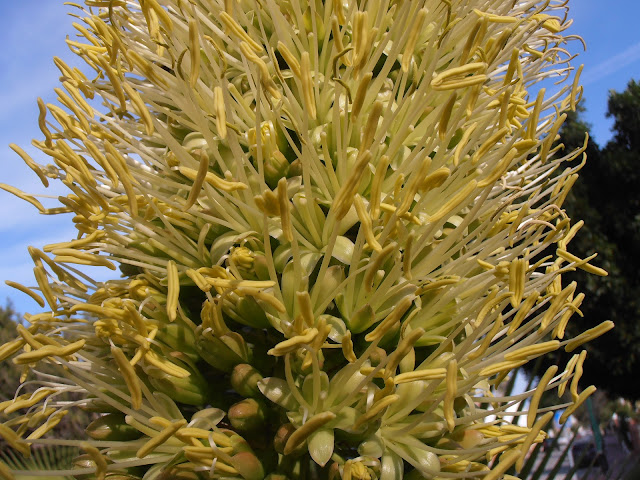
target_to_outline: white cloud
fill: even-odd
[[[640,42],[631,46],[610,58],[592,67],[585,67],[585,72],[582,77],[582,84],[585,85],[591,84],[596,82],[615,73],[640,59]]]

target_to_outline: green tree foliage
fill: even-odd
[[[59,428],[58,435],[62,438],[75,438],[83,434],[84,426],[90,422],[93,417],[92,414],[76,411],[75,415],[68,415],[63,418]],[[20,316],[14,309],[11,303],[7,303],[6,306],[0,306],[0,345],[4,344],[16,337],[16,323],[20,320]],[[21,369],[15,368],[9,368],[5,365],[0,370],[0,403],[14,398],[16,391],[20,385]],[[20,391],[20,393],[26,393],[34,391],[33,385],[26,384]],[[0,423],[8,420],[12,416],[0,410]],[[5,452],[9,451],[8,447],[1,437],[0,439],[0,451]],[[41,372],[46,374],[55,372],[50,371],[45,368]],[[74,400],[72,397],[67,399]]]
[[[15,324],[18,316],[9,302],[5,307],[0,306],[0,344],[4,344],[9,341],[15,338]],[[19,383],[20,372],[18,369],[6,368],[0,369],[0,403],[14,396],[16,388]]]
[[[603,149],[592,139],[587,150],[587,163],[580,173],[580,177],[563,206],[571,218],[584,220],[585,224],[571,244],[571,251],[584,258],[598,251],[598,257],[591,262],[609,271],[609,277],[597,277],[578,271],[568,276],[568,280],[576,280],[587,297],[581,307],[584,318],[575,317],[569,325],[568,334],[572,336],[605,320],[611,319],[617,325],[614,330],[585,346],[588,352],[582,385],[594,384],[613,395],[640,400],[640,383],[634,380],[640,370],[640,256],[637,252],[640,242],[640,84],[632,80],[624,92],[610,91],[607,116],[614,118],[614,137]],[[568,151],[582,144],[589,127],[581,118],[581,110],[570,114],[561,132],[562,140]],[[556,361],[566,362],[570,355],[561,351]]]

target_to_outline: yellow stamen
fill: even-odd
[[[533,291],[525,301],[520,307],[517,313],[512,321],[511,321],[507,335],[510,335],[519,328],[525,318],[529,313],[535,304],[540,296],[540,293],[537,291]]]
[[[510,361],[527,360],[557,350],[560,346],[560,342],[556,340],[549,341],[524,347],[515,350],[504,355],[505,360]]]
[[[8,145],[14,152],[18,154],[28,167],[32,169],[38,176],[41,182],[45,187],[49,187],[49,183],[47,178],[38,164],[22,149],[18,146],[12,143]]]
[[[9,280],[5,280],[5,284],[22,292],[28,295],[42,308],[46,305],[43,298],[31,289],[19,283]]]
[[[503,322],[502,315],[498,315],[498,319],[497,319],[489,332],[485,337],[478,348],[474,350],[467,355],[467,358],[472,359],[478,358],[482,356],[486,351],[489,347],[498,333],[503,327]]]
[[[416,290],[416,295],[422,295],[423,293],[450,285],[458,283],[460,281],[460,277],[456,276],[452,276],[451,278],[445,278],[440,280],[434,281],[421,285],[417,291]]]
[[[310,295],[307,291],[298,292],[296,292],[296,296],[300,310],[302,316],[304,320],[308,327],[315,327],[315,320],[312,307]]]
[[[240,288],[235,291],[239,295],[249,295],[253,297],[257,300],[265,302],[276,310],[281,313],[286,313],[286,308],[281,301],[277,299],[274,295],[264,292],[246,288]]]
[[[540,380],[532,396],[527,416],[527,424],[529,428],[533,428],[539,404],[543,394],[546,390],[548,385],[552,378],[556,375],[558,368],[555,364],[547,369],[547,370]]]
[[[9,406],[4,409],[4,413],[9,414],[23,408],[27,408],[32,406],[36,404],[51,394],[57,391],[54,389],[43,389],[35,392],[31,395],[27,394],[23,398],[17,399]]]
[[[431,82],[431,87],[435,90],[439,91],[463,88],[476,85],[480,85],[486,81],[487,76],[481,72],[485,72],[487,68],[487,63],[477,62],[446,70],[437,75]]]
[[[450,96],[442,110],[442,112],[438,126],[438,133],[440,140],[444,141],[447,133],[449,121],[454,107],[457,99],[457,93],[453,92]]]
[[[365,414],[361,415],[355,422],[353,426],[354,430],[358,428],[362,425],[369,422],[376,416],[386,408],[397,401],[401,396],[394,394],[383,397],[372,405]]]
[[[480,326],[483,322],[486,316],[497,306],[505,299],[511,296],[511,292],[507,292],[497,296],[497,291],[493,291],[487,298],[476,319],[473,323],[473,326],[476,327]]]
[[[438,210],[429,217],[429,221],[433,224],[438,222],[448,215],[473,193],[478,185],[477,180],[471,180],[453,196]]]
[[[140,409],[142,405],[142,394],[139,377],[136,374],[134,369],[120,348],[113,345],[111,347],[111,353],[124,379],[131,398],[131,405],[134,410]]]
[[[564,336],[566,327],[572,315],[577,312],[582,316],[584,315],[580,312],[579,308],[581,304],[585,297],[584,293],[581,293],[576,296],[576,298],[567,305],[568,309],[562,316],[560,320],[552,333],[552,336],[563,340]]]
[[[310,344],[315,339],[319,332],[316,328],[308,328],[302,335],[298,335],[281,342],[267,352],[269,355],[278,356],[282,356],[288,353],[294,352],[300,348],[300,346]]]
[[[581,74],[584,67],[584,65],[580,65],[574,77],[570,97],[570,104],[571,110],[575,112],[577,107],[577,101],[576,99],[578,90],[583,87],[579,87],[579,83]]]
[[[351,331],[347,331],[347,333],[343,337],[341,343],[343,354],[346,360],[350,363],[356,362],[357,358],[354,352],[353,347],[353,343],[351,339]]]
[[[6,343],[0,346],[0,362],[5,360],[13,355],[24,346],[26,342],[22,339],[17,339]]]
[[[378,271],[387,259],[388,256],[397,249],[397,245],[395,243],[391,243],[379,251],[377,255],[371,257],[364,280],[364,286],[367,291],[371,291],[373,287],[373,280]]]
[[[580,355],[576,354],[568,361],[562,376],[564,381],[558,386],[558,397],[562,397],[568,384],[567,380],[572,374],[579,357]]]
[[[181,428],[187,424],[186,420],[182,419],[174,422],[165,428],[155,436],[151,438],[137,451],[136,455],[139,459],[145,457],[156,448],[166,442],[170,438]]]
[[[582,404],[587,398],[597,390],[595,386],[591,385],[584,390],[578,397],[575,401],[573,405],[570,406],[564,411],[559,420],[559,423],[562,424],[567,420],[569,416],[573,414]]]
[[[301,54],[300,71],[300,76],[305,104],[308,110],[308,113],[311,119],[316,119],[316,105],[315,94],[313,86],[313,80],[311,74],[310,55],[306,51]]]
[[[116,266],[104,256],[82,252],[79,251],[73,248],[60,248],[52,251],[53,254],[57,256],[53,260],[60,263],[72,263],[84,265],[105,266],[112,270],[116,270]]]
[[[296,58],[291,51],[287,48],[285,44],[280,41],[278,41],[277,47],[286,62],[294,75],[299,78],[302,78],[302,76],[300,64]]]
[[[200,155],[199,166],[188,197],[183,208],[184,211],[188,210],[197,200],[207,175],[209,167],[209,157],[205,149],[200,149]]]
[[[180,290],[179,275],[176,263],[171,259],[167,264],[167,274],[168,290],[166,304],[166,310],[170,321],[172,322],[176,319],[179,295]]]
[[[364,103],[364,100],[371,80],[373,76],[372,72],[367,72],[362,78],[359,83],[354,100],[352,105],[351,112],[352,117],[355,119],[357,118]]]
[[[5,425],[0,423],[0,435],[9,445],[11,447],[20,452],[24,456],[28,458],[30,455],[30,448],[29,444],[25,442],[10,428]]]
[[[45,358],[53,356],[64,357],[71,355],[82,349],[86,342],[83,338],[64,347],[58,347],[50,345],[47,345],[35,350],[18,355],[13,361],[16,365],[24,365],[37,362]]]
[[[0,188],[22,199],[36,207],[41,213],[44,212],[44,208],[42,204],[36,199],[32,196],[12,186],[0,182]]]
[[[245,184],[238,182],[232,182],[222,179],[213,173],[211,172],[207,172],[204,180],[215,188],[228,192],[232,192],[236,190],[240,190],[248,188]],[[198,171],[181,165],[179,168],[180,173],[193,181],[195,181],[198,175]]]
[[[293,229],[291,221],[290,204],[287,191],[288,184],[287,183],[287,178],[283,177],[278,182],[277,192],[278,196],[279,212],[281,220],[281,224],[284,237],[287,242],[292,242],[294,237],[293,234]]]
[[[496,144],[504,139],[508,132],[508,127],[503,127],[486,140],[474,154],[472,158],[472,163],[474,165],[486,155]]]
[[[589,273],[601,276],[607,276],[608,272],[601,268],[592,265],[588,263],[589,261],[597,256],[597,254],[593,254],[585,259],[582,259],[574,255],[563,249],[559,248],[556,252],[558,256],[570,262],[574,262],[576,267],[581,269]]]
[[[395,384],[409,383],[416,381],[443,380],[442,379],[446,378],[447,370],[444,368],[434,368],[430,369],[418,370],[415,371],[403,373],[395,376],[394,379]]]
[[[83,442],[81,446],[84,451],[88,454],[95,464],[96,466],[95,476],[96,480],[104,480],[107,470],[107,464],[106,460],[96,447],[92,446],[85,442]]]
[[[220,86],[216,86],[213,91],[214,111],[216,118],[216,128],[221,139],[225,139],[227,135],[226,118],[226,112],[224,102],[224,98],[222,89]]]
[[[395,351],[389,356],[385,371],[386,375],[390,376],[395,374],[396,369],[400,363],[406,356],[410,354],[416,342],[424,335],[425,331],[421,328],[414,329],[400,341]]]
[[[335,212],[336,218],[340,220],[345,217],[352,205],[353,199],[365,169],[372,157],[371,152],[367,150],[360,155],[350,175],[337,194],[333,203],[332,208]]]
[[[419,186],[419,191],[425,192],[430,190],[441,186],[451,173],[450,169],[446,167],[441,167],[431,173],[422,180]]]
[[[479,375],[489,377],[495,374],[502,372],[506,370],[512,370],[519,367],[523,365],[528,362],[525,360],[523,361],[507,361],[499,362],[484,368],[480,370]]]
[[[527,130],[526,134],[526,138],[533,140],[536,136],[536,132],[538,125],[539,116],[542,109],[542,104],[544,100],[545,90],[544,88],[541,88],[538,93],[535,104],[534,103],[534,108],[528,120]]]
[[[368,244],[374,251],[379,252],[383,249],[375,237],[372,226],[372,220],[367,211],[361,196],[356,194],[354,197],[354,203],[359,220],[367,242]]]
[[[46,119],[46,107],[42,99],[38,97],[37,102],[39,110],[39,115],[38,122],[40,129],[45,136],[45,143],[50,149],[52,146],[52,135],[46,124],[45,117]]]
[[[511,300],[511,305],[516,309],[521,302],[523,298],[526,279],[526,272],[528,268],[528,263],[525,259],[522,258],[518,259],[514,259],[511,263],[509,269],[509,288],[512,293]]]
[[[519,472],[521,471],[530,449],[531,445],[538,440],[538,437],[542,430],[554,415],[554,412],[547,412],[534,424],[531,427],[531,431],[527,435],[520,448],[520,455],[516,463],[516,471]]]
[[[36,440],[40,438],[57,426],[65,415],[69,412],[67,411],[59,411],[49,417],[45,423],[33,431],[32,433],[27,436],[27,440]]]
[[[144,358],[147,363],[161,370],[169,375],[179,378],[184,378],[190,376],[190,373],[186,370],[176,365],[165,358],[160,356],[152,351],[148,351],[144,353]]]
[[[413,302],[413,299],[409,297],[404,297],[399,301],[397,305],[389,315],[376,326],[376,328],[365,336],[365,340],[368,342],[374,342],[380,339],[390,330],[397,325],[404,314],[411,306]]]
[[[577,394],[578,384],[580,379],[583,373],[583,364],[587,354],[587,350],[583,350],[580,354],[576,363],[575,372],[570,385],[570,391],[573,401],[576,402],[578,398],[578,392]]]
[[[503,476],[506,471],[513,466],[521,455],[521,451],[518,449],[514,449],[507,452],[503,453],[497,466],[494,466],[490,472],[482,480],[496,480]]]
[[[455,427],[455,420],[454,401],[457,394],[457,376],[458,372],[457,361],[455,358],[450,360],[446,368],[446,391],[443,403],[443,407],[444,417],[446,421],[449,432],[452,432]]]
[[[554,318],[559,311],[565,306],[565,303],[575,291],[577,284],[575,281],[566,287],[560,292],[555,296],[546,312],[541,321],[540,326],[540,331],[545,330]]]
[[[403,52],[401,65],[402,69],[405,73],[409,71],[409,67],[412,59],[416,43],[419,36],[422,31],[423,24],[428,12],[426,8],[423,8],[419,10],[413,23]]]
[[[189,50],[191,63],[190,78],[190,84],[191,88],[195,88],[196,85],[199,78],[200,68],[200,46],[197,20],[191,19],[188,26],[189,32]]]
[[[406,279],[411,280],[412,278],[411,270],[412,258],[412,249],[413,243],[415,236],[413,232],[410,232],[406,240],[404,249],[403,254],[403,274]]]
[[[228,29],[245,42],[257,53],[263,52],[262,46],[258,43],[248,34],[244,30],[229,14],[225,12],[221,12],[219,17]]]
[[[389,156],[383,155],[378,161],[372,182],[370,197],[370,214],[372,219],[376,220],[380,213],[381,191],[386,172],[389,166]]]
[[[144,124],[147,135],[151,136],[154,132],[153,119],[140,94],[126,82],[122,84],[127,95],[130,99],[133,104],[134,108],[142,120]]]
[[[249,43],[242,41],[240,44],[240,49],[242,53],[246,58],[257,66],[260,73],[260,81],[266,91],[268,91],[270,95],[276,99],[278,99],[282,96],[271,77],[268,67],[264,60],[253,52]],[[222,15],[224,15],[223,11]]]
[[[510,166],[512,161],[518,156],[518,151],[516,148],[512,148],[498,163],[494,168],[491,173],[491,174],[478,183],[478,188],[484,188],[492,185],[500,178],[504,175]]]
[[[354,69],[357,73],[361,69],[370,51],[369,36],[370,34],[368,22],[368,11],[356,11],[353,17],[352,36],[352,43],[354,47],[353,60]]]
[[[290,436],[285,445],[284,450],[284,455],[290,455],[296,447],[306,440],[311,434],[332,420],[336,418],[335,414],[331,412],[323,412],[315,415],[310,418]]]

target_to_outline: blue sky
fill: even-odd
[[[31,138],[41,138],[37,125],[38,110],[35,100],[39,96],[49,103],[54,100],[53,88],[58,86],[59,73],[52,61],[54,54],[73,64],[73,55],[69,53],[64,41],[67,34],[72,34],[72,18],[65,14],[71,9],[60,0],[22,0],[18,2],[4,2],[0,22],[0,65],[0,106],[0,182],[14,185],[24,190],[43,192],[35,176],[8,147],[8,143],[16,143],[45,163],[30,146]],[[580,62],[585,64],[582,78],[585,91],[586,120],[593,126],[592,135],[598,143],[603,146],[610,137],[610,120],[605,118],[607,95],[610,88],[621,92],[631,78],[640,79],[640,36],[637,24],[640,17],[640,3],[636,0],[614,0],[605,4],[600,0],[570,0],[571,17],[575,20],[570,32],[583,37],[589,49],[580,55]],[[37,305],[27,297],[4,285],[4,280],[9,279],[30,285],[34,284],[32,273],[33,265],[26,249],[27,245],[41,247],[46,244],[73,238],[75,233],[69,216],[39,216],[33,207],[0,190],[0,306],[8,296],[19,312],[33,312],[38,310]],[[571,49],[578,52],[577,44]],[[57,195],[54,190],[46,194]]]

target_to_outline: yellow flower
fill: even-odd
[[[501,397],[497,388],[508,374],[527,362],[561,348],[570,351],[614,326],[609,321],[573,339],[564,339],[565,326],[583,301],[574,284],[563,285],[562,274],[578,267],[603,276],[606,272],[566,250],[581,224],[573,224],[561,206],[582,165],[562,169],[562,164],[580,158],[585,148],[560,156],[556,135],[583,92],[565,49],[566,7],[546,2],[463,1],[265,1],[87,0],[78,11],[77,35],[68,45],[96,74],[88,75],[55,59],[63,77],[56,106],[39,102],[42,139],[34,143],[53,163],[41,167],[16,145],[14,149],[46,184],[59,181],[69,191],[57,207],[45,208],[35,197],[2,184],[46,214],[73,213],[78,238],[31,251],[37,286],[12,285],[50,307],[49,313],[28,316],[16,339],[0,347],[0,360],[12,358],[41,389],[32,397],[18,396],[2,407],[11,414],[0,426],[0,435],[24,454],[67,413],[80,406],[103,414],[76,443],[86,453],[77,464],[101,478],[114,472],[136,478],[163,474],[178,478],[273,479],[285,477],[399,480],[437,476],[498,478],[512,465],[520,468],[530,444],[542,441],[548,414],[538,419],[537,405],[544,390],[570,387],[575,409],[595,388],[577,392],[585,354],[577,354],[562,373],[552,366],[535,391],[517,395],[517,402],[532,398],[526,426],[514,429],[506,419],[513,397]],[[99,283],[77,265],[121,270],[122,277]],[[547,92],[548,79],[570,80],[564,88]],[[49,364],[60,378],[39,375],[38,365]],[[67,392],[83,397],[69,403]]]

